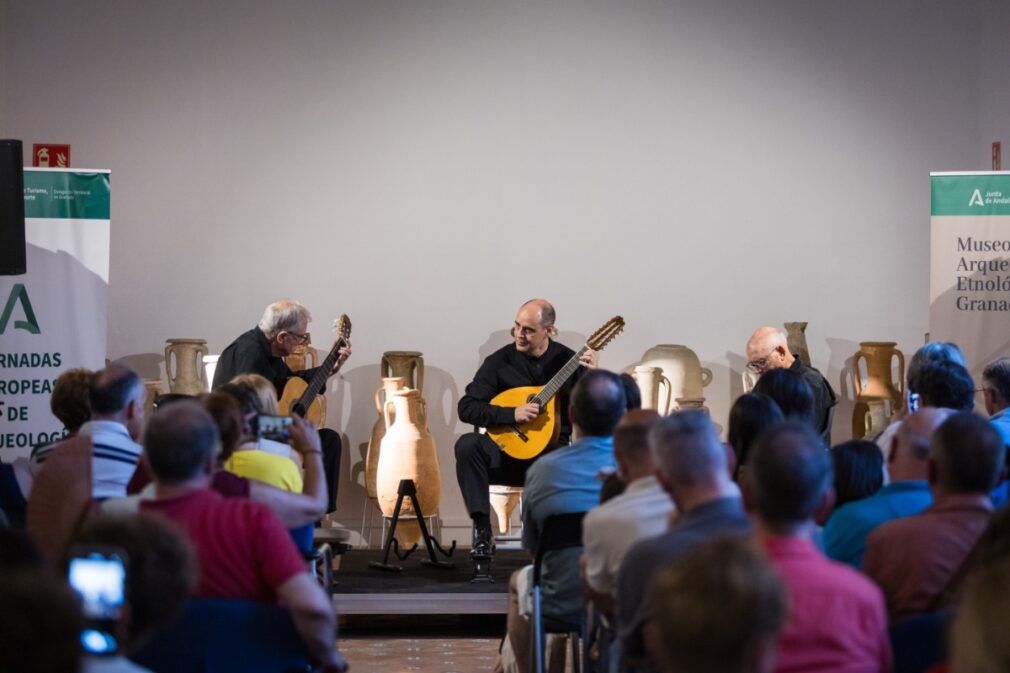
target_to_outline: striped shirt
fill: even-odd
[[[136,468],[141,452],[141,446],[132,440],[125,426],[115,421],[97,420],[85,423],[80,429],[79,434],[91,436],[93,448],[92,468],[93,472],[92,489],[92,497],[99,499],[126,496],[126,487]]]

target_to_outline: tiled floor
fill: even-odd
[[[492,670],[498,655],[499,639],[484,638],[378,638],[341,638],[339,645],[353,673],[484,673]]]

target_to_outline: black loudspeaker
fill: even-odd
[[[20,275],[26,273],[26,252],[24,206],[24,183],[22,142],[18,140],[0,140],[0,275]]]

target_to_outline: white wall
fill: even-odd
[[[978,3],[701,0],[618,2],[422,2],[236,3],[37,0],[8,6],[6,131],[26,142],[71,142],[75,166],[112,168],[113,218],[109,353],[152,370],[167,336],[203,336],[216,352],[254,323],[268,300],[294,295],[313,308],[317,341],[342,310],[353,317],[355,355],[330,395],[333,424],[348,433],[345,473],[360,483],[360,454],[375,417],[372,399],[382,350],[421,349],[429,366],[425,391],[442,460],[444,514],[451,524],[465,519],[453,472],[454,405],[483,355],[504,341],[516,307],[532,295],[554,300],[565,341],[572,345],[612,314],[623,313],[629,329],[602,357],[603,366],[623,368],[656,342],[688,343],[715,372],[707,402],[720,423],[738,390],[744,341],[757,325],[806,319],[813,362],[846,397],[836,416],[836,439],[847,436],[852,414],[846,364],[861,340],[895,339],[908,354],[921,343],[927,324],[929,170],[978,169],[980,111]],[[340,510],[347,524],[357,521],[363,489],[345,483]],[[1005,53],[983,66],[1005,70]]]
[[[1010,24],[1010,4],[1002,0],[987,0],[981,16],[980,47],[980,105],[981,167],[988,171],[991,167],[991,143],[997,141],[1001,142],[1003,155],[1002,170],[1010,170],[1010,45],[1007,40],[1007,28]]]

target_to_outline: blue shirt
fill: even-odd
[[[1010,418],[1005,409],[999,411],[991,416],[989,421],[999,433],[1005,445],[1010,449]],[[991,492],[991,499],[995,508],[1001,507],[1010,500],[1010,482],[1004,480]]]
[[[597,475],[601,469],[612,469],[616,467],[612,437],[589,436],[542,456],[533,463],[527,471],[523,499],[523,513],[522,547],[534,553],[539,544],[540,532],[547,517],[557,514],[586,512],[599,504],[601,485]],[[541,576],[543,613],[547,617],[568,622],[580,622],[583,599],[578,557],[582,551],[579,547],[549,553],[544,557]]]
[[[918,514],[932,504],[932,496],[927,482],[918,480],[891,483],[883,487],[873,496],[846,504],[832,513],[823,529],[823,540],[825,553],[831,559],[845,563],[857,569],[861,567],[867,536],[880,525],[888,521]]]

